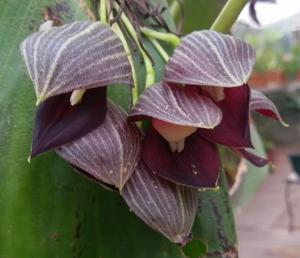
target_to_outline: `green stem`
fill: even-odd
[[[166,62],[168,62],[169,58],[169,55],[168,54],[164,49],[159,43],[156,39],[150,38],[149,39],[156,49],[161,56],[164,60]]]
[[[169,10],[170,10],[171,15],[172,15],[174,21],[176,19],[180,10],[180,3],[179,5],[178,1],[174,0],[170,6]]]
[[[100,16],[100,21],[104,23],[108,23],[107,16],[107,11],[106,0],[100,0],[100,8],[99,12]]]
[[[117,34],[121,41],[123,45],[128,58],[128,60],[131,66],[132,73],[134,86],[132,89],[132,103],[134,106],[137,101],[139,96],[137,77],[136,71],[135,69],[132,55],[130,49],[130,48],[124,35],[122,31],[117,23],[112,24],[112,28],[116,34]]]
[[[240,13],[246,4],[248,0],[228,0],[224,7],[211,27],[211,31],[212,30],[223,33],[228,33],[230,30],[232,26],[237,19]]]
[[[146,71],[146,79],[145,86],[146,88],[150,86],[155,83],[155,72],[153,67],[151,61],[141,46],[138,38],[134,28],[130,21],[124,13],[121,14],[121,19],[130,35],[133,39],[138,47],[139,50],[143,58]],[[116,2],[114,2],[114,6],[116,9],[117,11],[120,8]]]
[[[167,42],[171,44],[174,48],[177,47],[180,42],[180,38],[174,34],[170,33],[159,32],[145,27],[141,28],[142,33],[149,37],[150,38],[152,38]]]

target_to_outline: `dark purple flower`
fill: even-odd
[[[24,40],[20,48],[30,77],[34,84],[38,104],[32,145],[31,157],[82,137],[103,123],[106,113],[106,86],[116,83],[132,85],[132,79],[131,68],[124,48],[120,40],[109,26],[96,22],[74,22],[66,25],[35,33]]]
[[[193,33],[182,39],[181,43],[176,49],[166,66],[163,81],[147,89],[143,94],[129,115],[131,121],[150,119],[152,123],[145,136],[143,152],[143,161],[158,175],[173,182],[192,187],[215,187],[221,167],[216,144],[226,145],[255,163],[262,165],[263,161],[258,162],[256,156],[247,152],[245,148],[252,148],[249,125],[249,108],[258,110],[262,113],[271,112],[278,117],[277,109],[270,109],[270,102],[259,107],[257,95],[251,93],[247,83],[254,64],[255,57],[254,50],[247,44],[237,39],[211,31],[203,31]]]
[[[99,182],[111,185],[122,191],[125,184],[131,176],[137,166],[141,156],[142,144],[141,133],[135,125],[128,123],[127,118],[127,114],[120,108],[111,102],[107,102],[107,113],[106,118],[102,124],[84,136],[57,148],[55,152],[73,166],[80,169],[85,174],[93,178]]]
[[[192,226],[197,212],[198,202],[198,190],[187,187],[174,184],[157,176],[141,161],[136,170],[123,188],[122,195],[131,210],[147,224],[155,230],[160,232],[171,241],[184,246],[190,239]]]

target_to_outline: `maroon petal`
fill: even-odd
[[[56,151],[59,155],[74,166],[81,169],[97,180],[107,184],[113,185],[122,190],[124,185],[130,177],[136,167],[141,155],[142,147],[141,135],[138,129],[134,124],[130,124],[126,119],[126,113],[118,107],[108,101],[108,108],[106,117],[104,123],[95,130],[71,143],[59,147]]]
[[[242,86],[229,89],[225,89],[225,99],[217,104],[223,112],[223,117],[221,123],[215,128],[211,130],[203,129],[198,129],[204,137],[209,140],[216,143],[239,148],[248,147],[252,147],[249,125],[249,105],[250,91],[248,85]]]
[[[83,136],[96,128],[104,121],[106,113],[106,88],[96,88],[87,91],[80,103],[74,106],[70,106],[70,97],[71,93],[67,93],[49,98],[38,106],[35,119],[35,124],[33,132],[33,136],[31,154],[31,159],[39,154],[47,151],[77,139]]]
[[[250,152],[245,149],[240,149],[234,148],[236,149],[231,149],[239,155],[246,159],[250,162],[256,166],[261,167],[262,167],[268,164],[269,162],[269,160],[265,158],[258,156],[255,154]]]
[[[231,36],[212,31],[204,30],[202,31],[194,32],[183,38],[180,44],[175,50],[172,56],[166,66],[163,81],[171,83],[175,83],[195,85],[217,86],[224,87],[231,87],[240,86],[246,83],[252,71],[255,61],[255,52],[253,48],[239,39],[234,38]]]
[[[24,40],[20,47],[29,75],[34,83],[36,94],[39,100],[43,100],[52,96],[58,95],[80,89],[88,89],[116,83],[132,84],[132,79],[131,68],[125,51],[121,41],[109,26],[96,22],[80,21],[53,28],[48,30],[35,33]]]
[[[131,210],[147,224],[155,230],[160,232],[171,241],[178,244],[183,245],[190,239],[191,230],[197,211],[198,199],[197,190],[174,184],[156,176],[152,172],[146,165],[141,162],[125,186],[122,195]]]
[[[265,116],[270,117],[279,121],[285,126],[287,127],[288,125],[283,120],[279,112],[274,103],[270,100],[263,94],[260,92],[255,90],[251,90],[250,106],[250,110],[254,110],[261,114]]]
[[[222,115],[221,111],[211,99],[205,96],[199,94],[198,89],[194,87],[185,87],[167,84],[162,82],[160,82],[155,85],[150,87],[144,92],[135,106],[128,116],[131,121],[135,121],[150,118],[155,118],[172,124],[203,128],[213,128],[220,123]]]
[[[185,139],[185,146],[182,152],[172,152],[167,141],[163,138],[152,128],[150,128],[145,137],[143,152],[143,159],[148,167],[149,167],[158,175],[175,183],[197,188],[206,187],[216,187],[216,185],[220,169],[220,164],[218,151],[216,145],[203,139],[199,133],[197,132]]]

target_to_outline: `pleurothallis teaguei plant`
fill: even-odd
[[[184,257],[182,250],[170,241],[184,245],[191,239],[201,239],[206,245],[207,257],[237,257],[235,230],[225,183],[220,171],[216,144],[224,144],[258,164],[264,164],[266,160],[253,156],[242,147],[250,147],[248,128],[248,113],[251,108],[267,115],[278,116],[273,105],[258,92],[250,91],[246,83],[254,58],[252,51],[246,44],[224,35],[207,31],[196,32],[185,37],[181,40],[174,34],[175,28],[164,1],[161,6],[149,1],[91,1],[87,5],[73,1],[51,5],[47,1],[37,4],[30,2],[19,6],[19,13],[36,18],[44,10],[44,18],[50,20],[54,28],[43,28],[23,41],[21,50],[29,76],[34,83],[37,99],[37,104],[31,154],[32,158],[45,151],[54,150],[79,172],[90,177],[95,183],[91,183],[77,174],[55,155],[47,153],[26,164],[34,99],[28,86],[32,83],[26,76],[20,61],[14,63],[19,70],[15,78],[5,79],[14,86],[14,90],[4,87],[4,95],[11,100],[1,111],[2,135],[1,159],[2,185],[3,192],[0,196],[3,226],[0,236],[0,256],[66,257]],[[73,19],[83,10],[95,19],[88,22],[64,22],[64,18]],[[20,18],[20,39],[29,36],[29,30],[37,31],[39,22],[35,21],[35,28],[22,24]],[[231,125],[237,120],[240,126],[224,140],[219,131]],[[232,111],[231,104],[240,106],[240,112],[233,122],[227,114]],[[144,127],[143,133],[134,122],[142,118],[153,122]],[[137,218],[134,213],[151,227],[162,233],[165,237],[153,231]],[[120,192],[108,192],[102,189],[99,184]],[[195,52],[185,51],[196,42]],[[7,12],[14,12],[14,8],[6,7]],[[193,234],[190,230],[195,220]],[[129,111],[129,116],[120,107]],[[205,109],[207,113],[195,111]],[[205,62],[204,55],[210,57]]]

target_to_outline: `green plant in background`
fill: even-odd
[[[299,57],[300,52],[300,48],[298,44],[293,44],[290,50],[291,51],[285,52],[287,51],[283,51],[280,57],[280,63],[279,61],[280,67],[286,76],[290,79],[294,79],[297,73],[300,69],[300,62],[298,57]]]
[[[2,227],[0,231],[0,256],[7,257],[145,257],[184,257],[184,251],[188,256],[237,257],[235,228],[224,174],[220,172],[216,143],[230,146],[234,152],[246,157],[257,165],[263,165],[267,162],[243,148],[251,146],[248,120],[249,108],[281,120],[275,106],[261,94],[250,89],[246,84],[254,62],[254,54],[251,48],[243,42],[220,33],[209,31],[195,32],[181,39],[173,33],[175,25],[164,0],[158,7],[151,1],[89,1],[85,2],[44,0],[20,2],[5,1],[0,4],[2,24],[0,31],[2,42],[0,49],[4,61],[1,64],[1,109],[0,170],[2,174],[0,201]],[[83,179],[53,154],[45,154],[27,164],[27,149],[29,145],[34,104],[33,93],[27,89],[33,83],[26,77],[17,49],[22,40],[21,50],[30,78],[33,82],[37,98],[36,116],[30,158],[53,149],[80,173],[89,177],[95,184]],[[211,29],[226,33],[247,1],[229,0]],[[124,110],[130,111],[130,120],[152,117],[152,128],[146,123],[142,126],[145,140],[137,124],[129,121]],[[86,15],[102,22],[86,21],[69,22],[82,18],[87,19]],[[188,246],[184,250],[170,242]],[[199,148],[204,148],[202,157],[197,156]],[[152,230],[139,220],[133,213],[142,219]],[[111,192],[102,189],[99,185],[109,188]],[[195,113],[204,107],[208,111]],[[42,19],[48,20],[41,28]],[[192,43],[196,49],[189,52]],[[30,35],[40,27],[40,32]],[[229,128],[228,134],[222,133]],[[129,84],[132,88],[122,85]]]
[[[256,49],[256,63],[254,69],[255,72],[261,73],[272,70],[276,70],[280,69],[280,58],[282,50],[281,49],[276,42],[278,42],[278,36],[271,33],[266,32],[262,35],[261,34],[257,35],[246,35],[245,40],[247,42]]]
[[[289,38],[289,41],[291,41],[291,46],[287,47],[283,47],[287,44],[280,36],[274,33],[266,32],[262,32],[258,34],[249,34],[245,36],[245,41],[247,42],[256,49],[256,56],[257,60],[254,69],[257,73],[262,73],[273,70],[281,71],[288,77],[292,79],[296,76],[296,74],[300,67],[299,58],[300,49],[298,39],[293,40]]]

